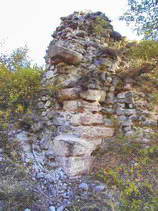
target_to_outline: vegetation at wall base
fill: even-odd
[[[158,160],[158,152],[157,133],[156,133],[153,140],[149,145],[145,147],[140,142],[136,141],[136,137],[127,137],[120,135],[115,141],[110,143],[108,150],[115,152],[121,158],[121,162],[120,166],[115,167],[102,169],[96,174],[97,178],[106,183],[110,187],[114,189],[119,190],[120,194],[120,200],[119,205],[116,210],[124,211],[128,210],[135,211],[151,210],[156,211],[158,208],[158,164],[157,166]]]

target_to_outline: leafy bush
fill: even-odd
[[[130,51],[131,56],[137,59],[141,59],[145,60],[156,59],[158,56],[158,42],[154,41],[150,41],[149,40],[145,41],[141,41],[138,45],[133,46]]]
[[[0,65],[0,106],[6,108],[10,107],[14,105],[16,108],[16,106],[20,109],[22,110],[22,107],[20,108],[20,105],[25,107],[31,100],[39,89],[41,85],[41,71],[37,68],[18,68],[16,71],[12,72],[4,65]]]

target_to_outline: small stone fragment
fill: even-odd
[[[50,206],[48,209],[48,211],[56,211],[56,208],[54,206]]]
[[[95,192],[99,192],[103,191],[106,187],[106,185],[102,184],[98,184],[100,185],[96,185],[94,188]]]
[[[89,187],[87,183],[81,183],[79,186],[79,188],[85,191],[88,191]]]
[[[64,211],[65,206],[61,206],[57,208],[57,211]]]

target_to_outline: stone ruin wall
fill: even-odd
[[[119,33],[115,32],[108,18],[103,14],[99,12],[95,13],[80,13],[76,12],[68,17],[61,18],[62,22],[53,35],[53,39],[50,43],[46,55],[46,70],[43,75],[42,84],[54,91],[54,96],[50,95],[47,90],[43,90],[36,106],[36,113],[24,116],[21,122],[25,123],[31,121],[31,127],[28,129],[24,127],[18,130],[17,129],[10,131],[10,137],[15,138],[20,141],[23,149],[23,159],[26,163],[33,159],[34,167],[36,172],[45,172],[53,170],[55,168],[61,167],[68,175],[73,177],[78,175],[87,174],[92,166],[94,158],[91,154],[99,146],[106,143],[116,135],[117,130],[114,119],[119,122],[119,129],[127,136],[132,135],[135,131],[135,121],[139,121],[141,126],[145,125],[148,126],[152,125],[157,126],[157,119],[150,119],[149,111],[144,109],[138,102],[141,98],[143,101],[143,93],[137,93],[133,90],[130,82],[125,82],[118,76],[117,71],[122,61],[118,54],[108,47],[108,42],[117,42],[124,38]],[[149,141],[147,134],[151,132],[149,129],[143,129],[141,141],[145,143]],[[95,24],[98,18],[102,20],[106,23],[101,30],[97,29]],[[120,83],[124,85],[120,88]]]

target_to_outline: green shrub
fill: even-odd
[[[156,41],[147,40],[145,41],[139,41],[141,42],[137,45],[136,45],[130,49],[130,55],[135,58],[138,59],[148,60],[153,59],[158,57],[158,42]]]
[[[27,105],[31,100],[39,89],[41,85],[41,71],[37,68],[18,68],[16,71],[12,72],[5,67],[7,66],[1,65],[0,66],[0,106],[6,108],[13,106],[15,107],[17,106],[20,110],[20,105],[23,106]],[[21,109],[22,111],[22,106]]]

